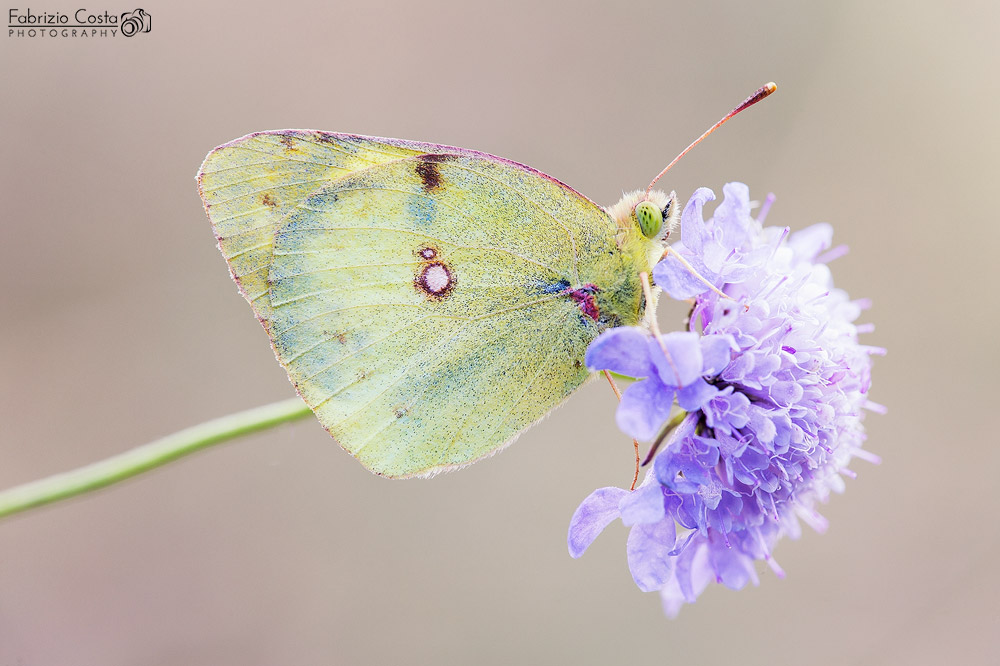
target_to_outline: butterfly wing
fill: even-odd
[[[299,393],[338,442],[373,472],[393,477],[428,475],[475,461],[498,450],[558,404],[589,377],[582,360],[588,343],[615,318],[614,323],[634,323],[634,316],[583,308],[591,281],[623,271],[614,223],[602,209],[561,183],[521,165],[479,153],[441,147],[405,156],[392,151],[420,150],[428,144],[405,147],[372,141],[360,149],[394,156],[352,171],[318,172],[328,162],[314,158],[298,179],[284,165],[267,166],[279,176],[243,183],[242,201],[283,194],[285,202],[312,188],[297,204],[288,203],[280,220],[259,208],[243,215],[228,208],[226,223],[272,229],[266,266],[237,266],[228,254],[232,271],[266,325],[276,354]]]
[[[277,225],[309,195],[325,184],[358,170],[410,156],[445,151],[462,153],[462,149],[433,144],[306,130],[278,130],[254,133],[218,147],[208,155],[198,174],[199,190],[212,223],[221,251],[229,264],[233,278],[266,328],[269,317],[269,307],[267,278],[273,253],[272,244]]]

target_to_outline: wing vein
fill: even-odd
[[[375,229],[420,235],[436,240],[446,244],[465,249],[480,249],[491,251],[503,252],[512,256],[546,269],[556,275],[562,275],[559,271],[543,263],[524,256],[505,248],[499,248],[461,245],[452,241],[448,241],[419,232],[388,227],[363,226],[365,227],[297,227],[291,230],[285,230],[280,233],[292,233],[302,230],[366,230]],[[470,223],[475,224],[475,220],[470,216],[457,208],[444,203],[427,195],[390,188],[372,187],[362,188],[338,188],[337,192],[357,191],[364,192],[374,191],[395,193],[410,196],[416,196],[424,198],[450,209],[467,219]],[[326,211],[310,208],[303,203],[300,207],[306,210],[321,213]],[[576,275],[576,263],[575,244],[573,270]]]
[[[414,358],[421,358],[429,354],[425,352],[423,355],[415,355],[406,366],[400,376],[377,394],[370,400],[346,417],[335,424],[331,424],[327,429],[331,431],[352,417],[366,409],[384,394],[396,386],[405,378],[409,371],[417,362]],[[465,330],[470,322],[465,322],[459,328],[454,335],[434,347],[432,351],[435,352],[447,345]],[[335,396],[335,393],[316,405],[313,409],[317,409]],[[437,367],[444,362],[444,357],[440,355],[438,364],[433,367]],[[366,444],[370,440],[366,440],[363,444],[356,449],[355,454]],[[407,327],[404,327],[392,334],[400,332]]]
[[[566,226],[548,210],[536,201],[517,188],[509,187],[509,189],[515,192],[523,199],[552,219],[555,223],[565,231],[570,242],[573,258],[573,270],[575,285],[580,286],[578,270],[578,263],[579,259],[576,244],[575,237],[571,230]],[[479,175],[498,184],[502,187],[506,187],[503,182],[496,178],[472,168],[451,162],[448,166],[453,166]]]
[[[448,459],[468,421],[477,413],[489,413],[488,407],[494,405],[501,392],[495,391],[490,393],[487,401],[478,406],[469,413],[459,426],[449,443],[443,459]],[[507,417],[520,402],[540,375],[542,370],[557,348],[553,347],[545,357],[544,362],[538,366],[539,368],[520,395],[495,428],[490,432],[491,437],[499,429]],[[562,314],[557,310],[555,314],[547,319],[545,323],[546,328]]]

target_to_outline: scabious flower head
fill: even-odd
[[[578,558],[604,528],[618,518],[631,527],[627,545],[628,565],[638,586],[645,591],[660,590],[667,614],[675,615],[684,602],[691,603],[714,580],[736,590],[757,579],[753,561],[765,560],[782,576],[770,553],[779,537],[800,535],[799,518],[821,532],[826,524],[814,506],[844,488],[842,476],[854,476],[847,466],[853,457],[878,461],[864,449],[863,410],[883,411],[869,400],[871,355],[885,350],[859,344],[856,320],[867,302],[850,300],[843,291],[835,288],[826,262],[843,253],[843,248],[831,249],[832,227],[822,223],[789,235],[787,228],[761,226],[771,199],[754,220],[747,186],[737,182],[724,186],[724,199],[709,220],[703,220],[703,205],[715,197],[706,187],[696,191],[681,214],[682,241],[673,247],[705,279],[728,296],[722,297],[670,255],[653,269],[654,281],[675,299],[693,299],[688,332],[663,335],[657,340],[640,328],[612,329],[595,340],[587,352],[588,368],[610,370],[641,379],[626,389],[617,413],[618,426],[632,437],[648,441],[661,431],[675,401],[686,414],[674,430],[641,485],[633,493],[617,488],[600,488],[583,501],[570,522],[569,541],[570,554]]]

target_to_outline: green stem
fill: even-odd
[[[670,433],[683,422],[689,413],[684,410],[675,415],[667,424],[653,443],[645,459],[642,463],[642,467],[646,465],[652,460],[660,446]]]
[[[99,462],[18,486],[0,492],[0,518],[33,508],[87,493],[122,481],[218,443],[308,416],[313,412],[297,397],[225,416],[193,426]]]

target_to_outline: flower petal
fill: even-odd
[[[668,449],[657,456],[654,462],[654,473],[659,483],[677,493],[694,493],[698,491],[700,485],[711,483],[710,475],[691,455]]]
[[[753,581],[756,585],[757,581],[756,573],[753,568],[753,560],[736,548],[730,547],[724,544],[712,541],[709,546],[709,559],[719,581],[731,589],[737,590],[743,588],[747,582]]]
[[[575,558],[579,558],[603,530],[612,522],[620,516],[619,505],[623,497],[629,493],[625,489],[614,487],[606,487],[594,491],[578,506],[571,519],[568,534],[568,546],[570,555]]]
[[[624,392],[616,412],[616,421],[619,428],[628,435],[639,440],[650,440],[657,434],[661,426],[669,416],[673,400],[674,388],[666,386],[654,377],[633,383]]]
[[[788,246],[793,249],[798,257],[811,261],[821,252],[829,248],[832,244],[833,228],[827,223],[817,223],[788,235],[787,242]]]
[[[750,412],[750,427],[754,432],[758,440],[764,444],[770,444],[775,438],[777,431],[775,424],[771,419],[768,410],[755,406]]]
[[[665,512],[663,489],[658,483],[644,484],[634,491],[623,497],[619,505],[622,522],[627,526],[654,523],[663,519]]]
[[[674,557],[669,555],[676,541],[676,527],[673,519],[668,517],[656,523],[635,525],[630,532],[627,543],[627,555],[629,568],[638,587],[645,592],[662,589],[673,573]]]
[[[684,245],[691,250],[692,254],[696,256],[701,254],[703,244],[711,239],[711,234],[704,220],[703,213],[703,207],[706,202],[715,200],[715,194],[711,189],[703,187],[697,189],[692,195],[682,212],[681,219],[681,232]]]
[[[663,347],[654,338],[648,341],[648,352],[657,370],[658,375],[665,385],[678,387],[686,386],[702,375],[703,358],[698,334],[693,332],[675,332],[660,336]],[[669,359],[663,352],[664,346],[669,354]]]
[[[677,395],[678,406],[687,411],[692,411],[700,409],[706,405],[711,399],[719,393],[719,389],[709,384],[703,379],[697,378],[694,382],[678,390]]]
[[[801,385],[797,383],[788,381],[778,381],[769,388],[769,397],[777,404],[784,407],[792,404],[798,401],[802,396],[804,391]]]
[[[700,337],[700,344],[703,357],[703,364],[702,375],[707,376],[715,376],[721,373],[730,363],[732,354],[735,348],[735,343],[731,335],[725,334],[713,334]]]
[[[716,208],[713,214],[714,225],[722,231],[721,243],[729,250],[743,246],[749,239],[750,204],[749,189],[744,183],[733,182],[723,185],[723,200]]]
[[[686,603],[694,603],[709,583],[715,580],[714,572],[709,561],[707,544],[701,535],[696,535],[694,540],[677,558],[674,575],[671,580],[661,591],[662,599],[665,613],[670,617],[676,617],[681,607]]]
[[[589,345],[585,357],[586,366],[591,370],[607,370],[628,376],[638,378],[651,376],[655,371],[650,359],[647,343],[651,337],[638,327],[618,327],[603,332]]]

